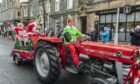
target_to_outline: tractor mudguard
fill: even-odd
[[[52,37],[43,37],[39,38],[39,41],[46,41],[52,43],[62,43],[62,40],[61,39],[54,36],[50,36]]]

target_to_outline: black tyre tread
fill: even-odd
[[[59,55],[59,53],[56,47],[51,44],[50,44],[46,42],[40,42],[37,46],[35,50],[35,55],[36,53],[36,51],[41,48],[45,50],[48,55],[50,62],[50,67],[51,65],[50,72],[48,74],[47,78],[44,78],[44,79],[41,77],[40,77],[39,73],[37,73],[39,77],[39,78],[43,83],[48,84],[52,84],[58,79],[61,72],[61,61]]]
[[[93,78],[90,83],[91,84],[112,84],[110,82],[104,79],[98,78]]]

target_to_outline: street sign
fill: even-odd
[[[132,12],[132,7],[128,5],[123,8],[123,13],[128,14]]]

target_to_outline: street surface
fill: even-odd
[[[13,61],[12,62],[12,57],[10,57],[10,55],[11,51],[14,46],[14,42],[13,42],[10,40],[5,39],[0,37],[0,84],[43,84],[38,80],[33,64],[29,62],[24,63],[19,66],[15,65]],[[63,71],[62,72],[62,73],[59,79],[55,84],[88,84],[88,78],[83,75],[76,75]]]

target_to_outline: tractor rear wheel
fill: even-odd
[[[38,76],[41,81],[46,84],[52,84],[58,79],[61,72],[61,64],[60,60],[59,53],[56,47],[51,44],[50,44],[46,42],[40,42],[37,46],[35,50],[35,56],[34,63],[35,61],[35,66],[37,73]]]

